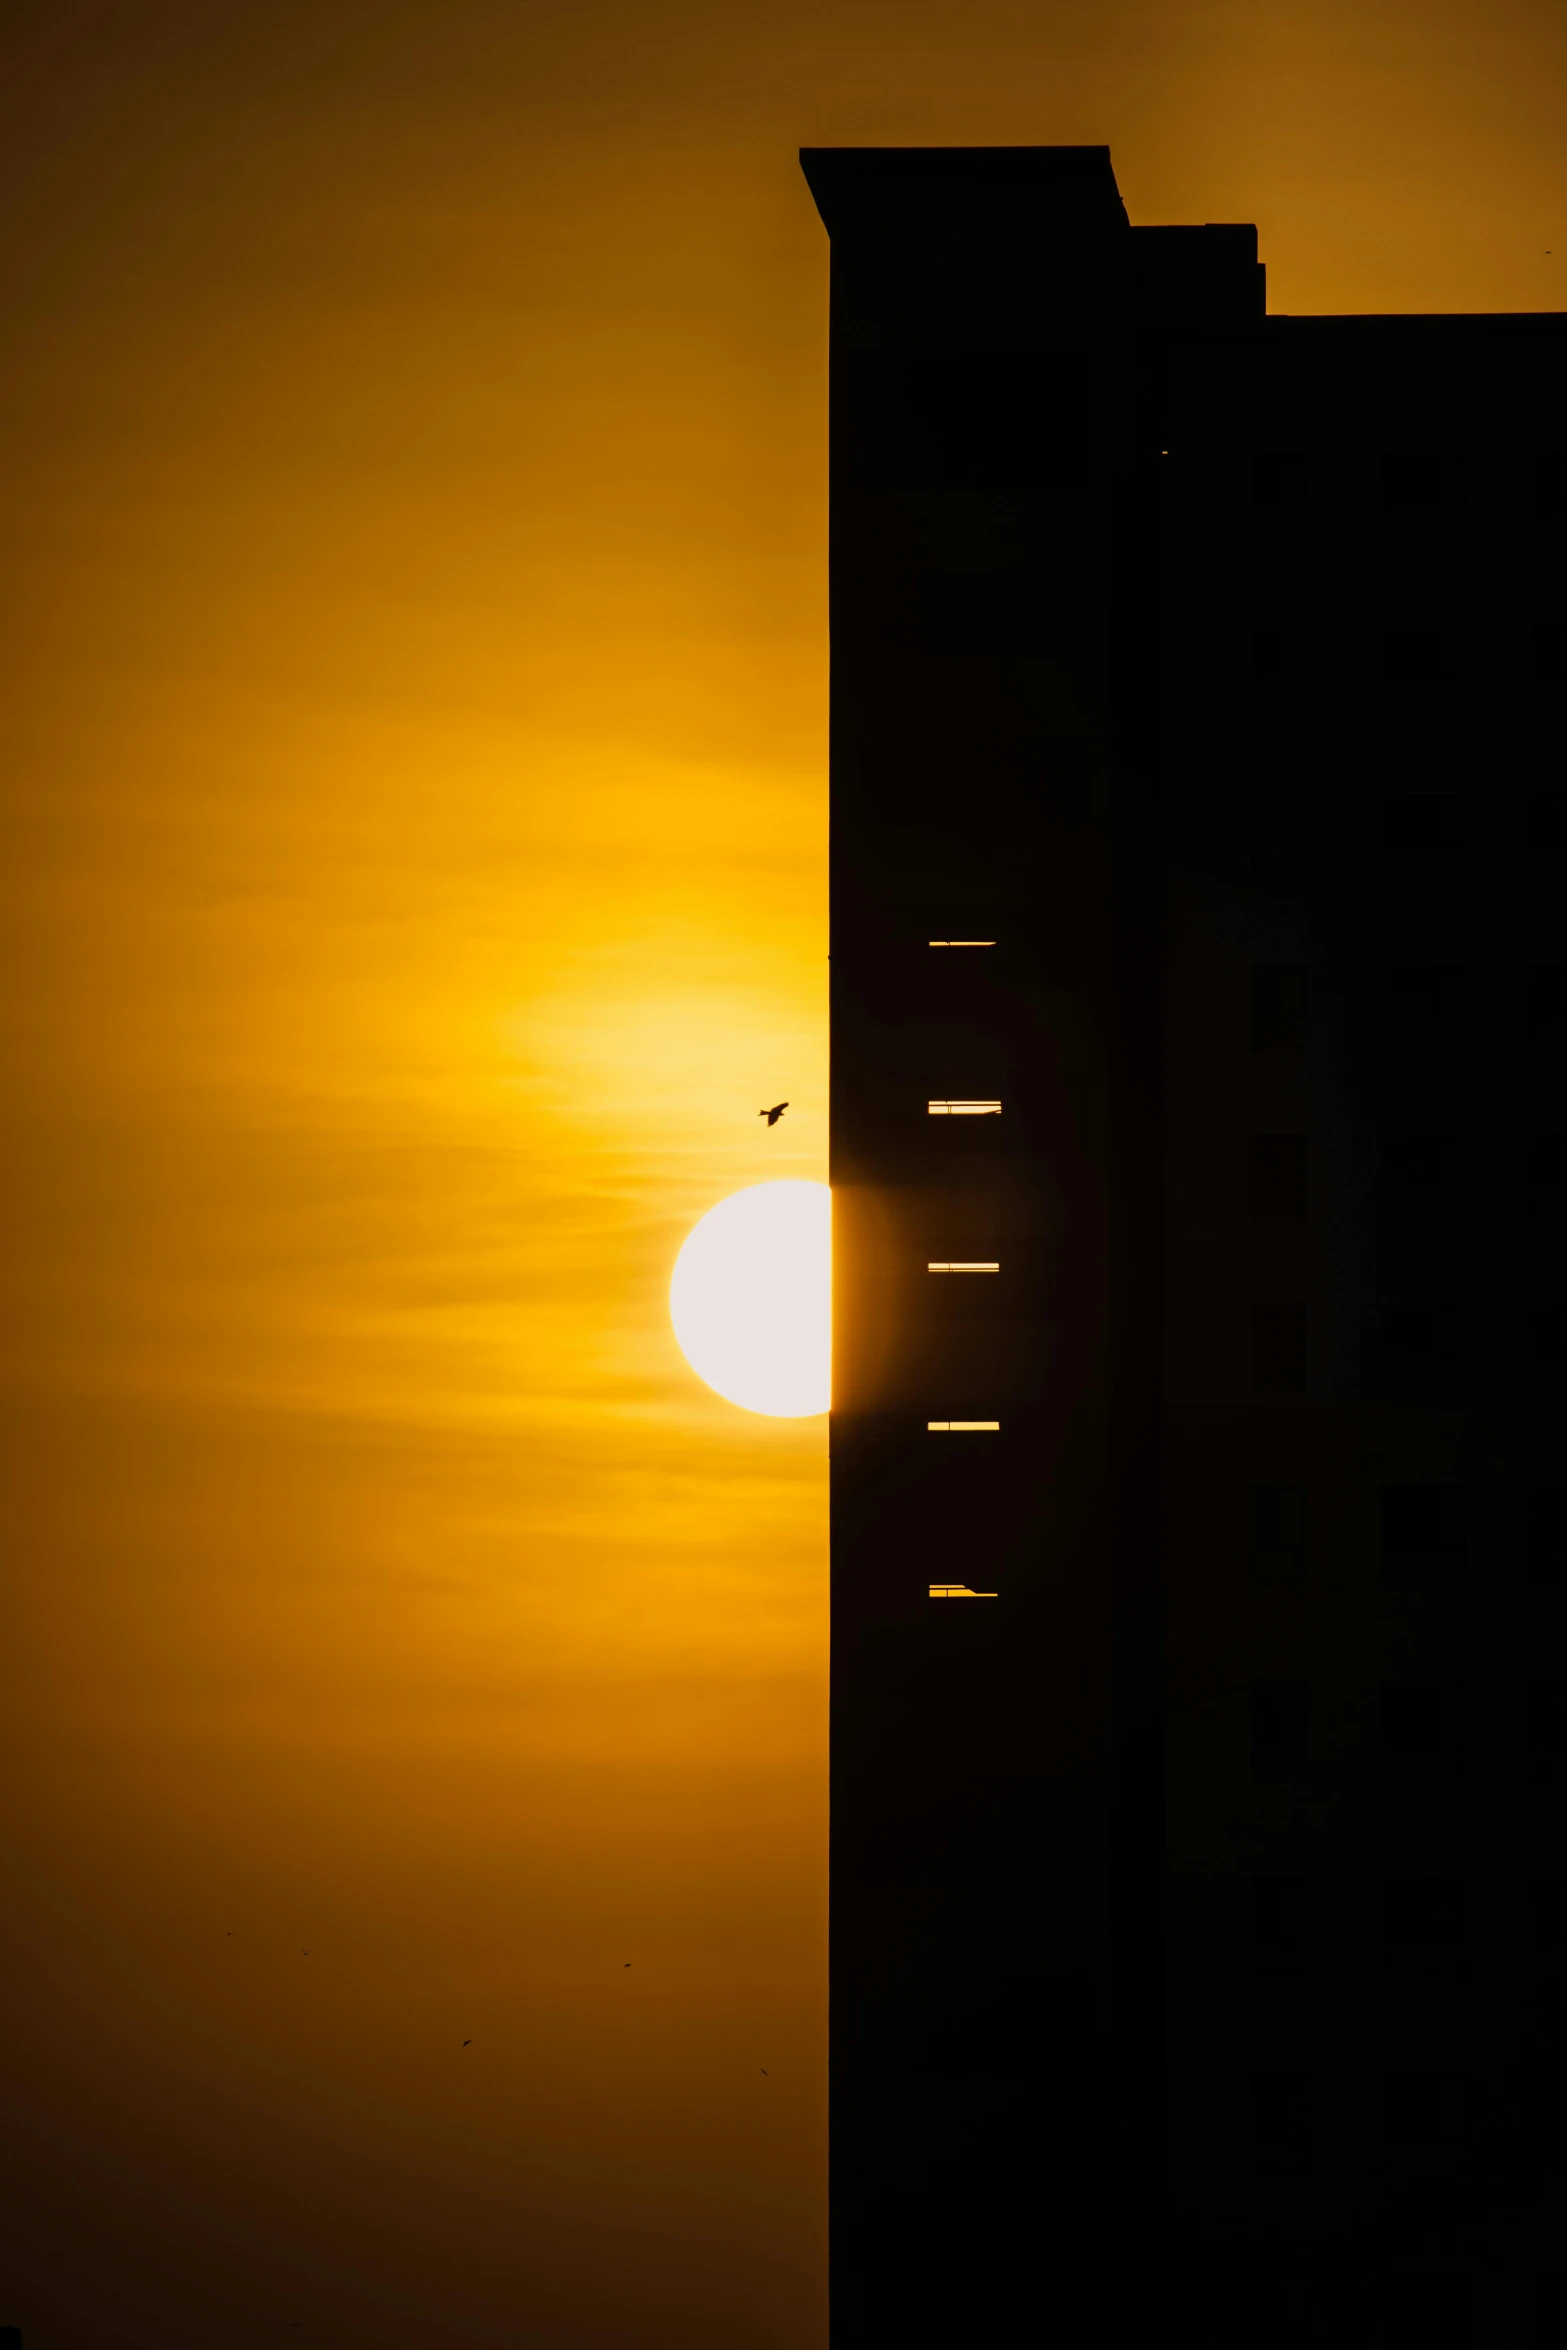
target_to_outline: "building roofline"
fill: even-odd
[[[829,235],[868,219],[885,219],[888,201],[960,206],[977,199],[1004,199],[1027,210],[1085,217],[1110,230],[1129,226],[1106,144],[1091,146],[800,148],[799,161]]]
[[[1518,333],[1567,331],[1567,311],[1511,312],[1481,312],[1395,313],[1269,313],[1264,323],[1270,333],[1300,334],[1317,332],[1423,336],[1456,332],[1475,334],[1500,330]]]

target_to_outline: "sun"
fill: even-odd
[[[670,1289],[671,1318],[680,1347],[693,1370],[725,1399],[760,1415],[794,1417],[825,1413],[830,1403],[831,1339],[831,1201],[827,1185],[801,1180],[779,1180],[748,1187],[722,1200],[693,1227],[677,1258]]]

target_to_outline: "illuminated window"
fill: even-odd
[[[956,1583],[933,1583],[928,1586],[931,1599],[990,1599],[999,1595],[994,1592],[976,1591],[965,1585]]]
[[[943,1099],[928,1101],[928,1114],[932,1116],[1000,1116],[1003,1106],[999,1099],[972,1100]]]
[[[999,1432],[1000,1421],[963,1421],[929,1421],[927,1425],[928,1432]]]
[[[999,1262],[940,1262],[932,1261],[927,1264],[927,1271],[934,1274],[990,1274],[999,1273]]]
[[[927,942],[931,948],[984,948],[993,946],[998,942],[988,939],[981,940],[957,939],[934,939]]]

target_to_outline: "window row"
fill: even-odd
[[[1385,1213],[1396,1218],[1448,1218],[1462,1216],[1469,1202],[1469,1151],[1463,1134],[1385,1134],[1379,1140],[1376,1178],[1378,1204]],[[1301,1221],[1307,1217],[1309,1198],[1309,1143],[1305,1134],[1284,1132],[1252,1135],[1249,1145],[1248,1198],[1251,1217],[1258,1221]],[[1515,1197],[1533,1220],[1567,1220],[1567,1132],[1531,1135],[1524,1142]]]
[[[1470,631],[1456,623],[1405,622],[1384,625],[1378,634],[1373,673],[1384,702],[1391,707],[1458,707],[1467,700],[1472,671]],[[1325,655],[1316,632],[1300,624],[1270,624],[1254,627],[1251,644],[1251,681],[1254,697],[1263,704],[1292,702],[1320,683],[1344,675],[1344,662],[1337,652]],[[1530,706],[1549,709],[1567,705],[1567,627],[1555,621],[1532,625],[1517,646],[1510,665],[1512,686]]]
[[[1421,448],[1385,451],[1380,460],[1380,520],[1385,534],[1395,538],[1461,537],[1470,527],[1475,468],[1469,451]],[[1261,537],[1297,537],[1309,534],[1332,480],[1327,459],[1309,450],[1269,450],[1254,453],[1251,484],[1254,527]],[[1534,450],[1520,465],[1515,458],[1505,493],[1504,514],[1546,540],[1567,537],[1567,450]]]
[[[1475,869],[1466,798],[1457,793],[1415,792],[1387,795],[1380,809],[1379,871],[1387,882],[1469,879]],[[1253,877],[1264,885],[1297,880],[1307,857],[1309,813],[1302,796],[1257,796],[1250,809],[1250,846]],[[1520,878],[1535,882],[1567,880],[1567,793],[1531,793],[1513,852]],[[1342,883],[1333,893],[1342,896]]]
[[[1462,1399],[1468,1376],[1468,1313],[1463,1304],[1425,1300],[1387,1302],[1381,1308],[1366,1367],[1379,1387],[1409,1400],[1456,1402]],[[1250,1366],[1252,1395],[1259,1398],[1303,1396],[1308,1390],[1309,1318],[1306,1303],[1288,1299],[1254,1304],[1250,1310]],[[1545,1300],[1527,1308],[1525,1371],[1528,1386],[1540,1397],[1567,1397],[1567,1303]]]
[[[1377,1542],[1380,1580],[1385,1588],[1401,1590],[1466,1583],[1471,1569],[1469,1490],[1460,1482],[1408,1482],[1383,1485],[1378,1496]],[[1311,1544],[1308,1490],[1302,1483],[1269,1483],[1251,1489],[1249,1523],[1249,1563],[1253,1581],[1266,1584],[1305,1584],[1310,1574]],[[1528,1489],[1524,1517],[1523,1568],[1528,1580],[1567,1591],[1567,1483],[1543,1483]]]
[[[1386,965],[1378,978],[1377,1020],[1388,1047],[1401,1051],[1429,1046],[1449,1048],[1462,1041],[1470,1025],[1469,971],[1459,962]],[[1250,1045],[1255,1051],[1299,1053],[1307,1048],[1310,1023],[1310,988],[1307,966],[1299,963],[1254,964],[1250,972],[1248,1023]],[[1554,1053],[1567,1051],[1567,962],[1531,964],[1520,975],[1519,1027],[1530,1050]]]

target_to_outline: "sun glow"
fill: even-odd
[[[760,1415],[794,1417],[823,1413],[830,1407],[831,1196],[826,1184],[782,1179],[750,1187],[726,1197],[695,1225],[681,1249],[671,1281],[670,1310],[676,1336],[687,1361],[703,1380],[728,1400]]]

